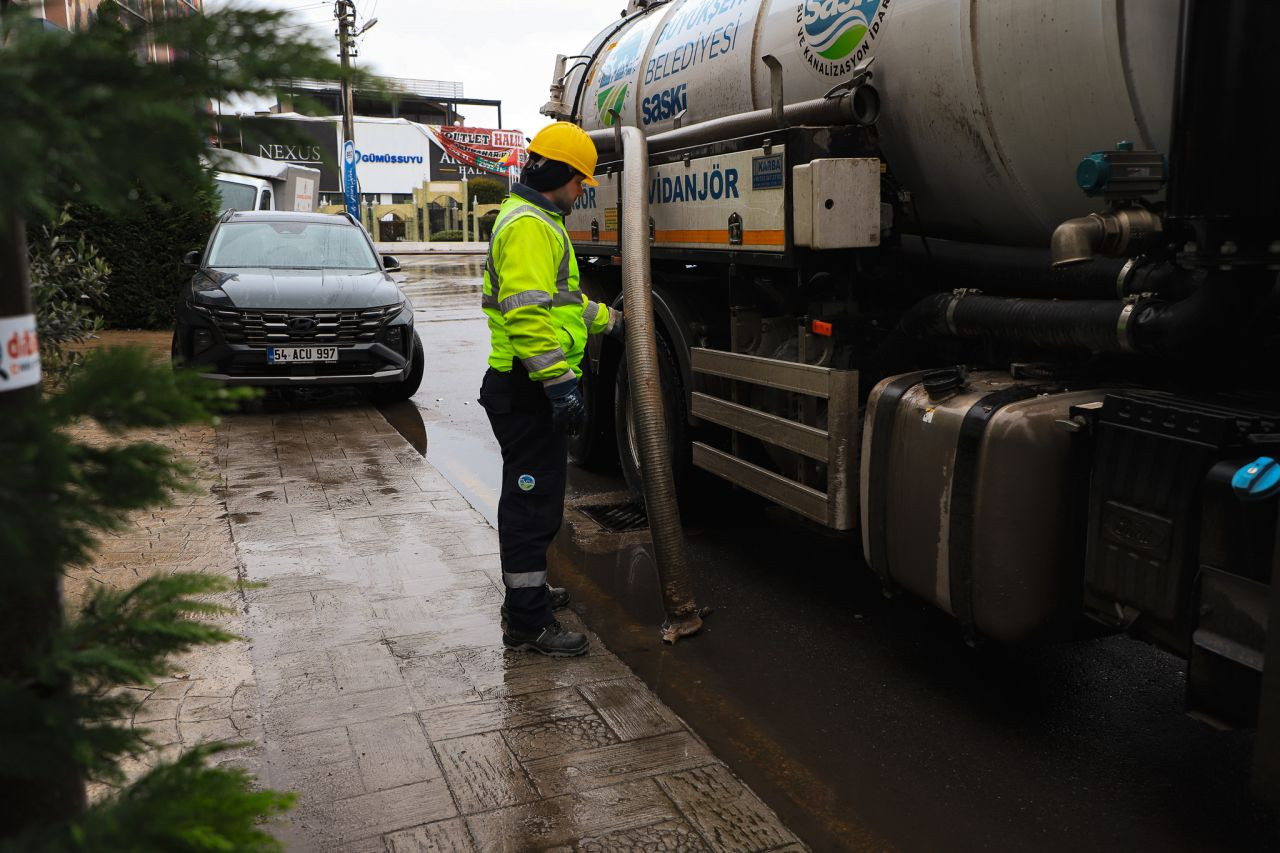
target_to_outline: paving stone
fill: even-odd
[[[467,824],[479,850],[500,853],[520,853],[573,844],[581,838],[598,836],[677,819],[679,815],[670,801],[650,779],[543,800],[468,817]]]
[[[550,721],[503,731],[506,741],[520,761],[528,762],[568,752],[616,744],[619,740],[597,715],[582,716]]]
[[[780,824],[770,810],[723,765],[717,764],[657,778],[659,784],[687,818],[702,834],[718,853],[752,853],[768,850],[796,842],[796,838]]]
[[[387,639],[395,645],[397,656],[403,656],[403,649],[429,650],[433,653],[488,646],[500,641],[501,633],[496,607],[492,613],[477,613],[440,619],[433,630],[405,637],[391,637]],[[417,651],[409,653],[417,656]]]
[[[459,662],[452,655],[447,654],[417,657],[407,656],[398,659],[405,685],[409,691],[416,708],[422,711],[479,699],[472,682]],[[392,649],[398,648],[393,642]]]
[[[626,741],[681,730],[683,726],[677,717],[639,680],[633,678],[582,685],[579,690],[621,740]]]
[[[677,820],[649,826],[631,829],[581,839],[576,849],[584,853],[612,853],[616,851],[637,851],[641,853],[709,853],[710,849],[694,828],[685,821]]]
[[[147,699],[142,702],[133,713],[133,722],[138,724],[167,719],[177,719],[179,701],[175,699]]]
[[[338,692],[330,661],[324,649],[302,651],[286,654],[274,654],[267,658],[259,668],[259,688],[264,702],[269,705],[299,702],[334,696]]]
[[[477,849],[472,841],[464,820],[458,818],[428,824],[424,826],[387,835],[384,839],[387,850],[391,853],[477,853]]]
[[[614,679],[628,675],[630,671],[612,655],[601,654],[598,646],[584,657],[569,659],[552,659],[526,652],[505,652],[507,658],[526,658],[516,665],[496,671],[468,671],[480,695],[486,698],[496,698]]]
[[[320,765],[289,768],[273,768],[269,771],[272,786],[278,789],[299,792],[298,806],[299,810],[324,807],[337,800],[357,796],[366,793],[356,761],[348,759],[340,762],[331,762]]]
[[[538,794],[499,733],[494,732],[438,742],[436,745],[446,778],[463,815],[527,802],[538,798]]]
[[[229,718],[232,713],[232,698],[214,697],[190,696],[181,703],[179,718],[182,722],[193,721],[199,721]]]
[[[340,726],[288,737],[276,738],[271,741],[272,762],[288,768],[309,767],[345,761],[354,762],[355,758],[347,727]]]
[[[347,725],[375,719],[382,719],[412,712],[414,708],[407,691],[402,686],[357,693],[344,693],[338,696],[291,705],[264,709],[264,721],[268,734],[274,736],[298,734],[339,725]]]
[[[338,520],[337,524],[339,532],[344,540],[350,542],[365,540],[382,541],[385,533],[378,517],[370,516],[358,518]]]
[[[146,730],[146,738],[150,743],[160,746],[177,743],[181,740],[177,721],[172,719],[162,719],[135,725],[135,728]]]
[[[232,706],[233,710],[238,711],[257,710],[259,703],[259,696],[256,684],[248,683],[239,686],[233,695],[232,700]]]
[[[329,509],[323,487],[313,481],[301,480],[295,480],[284,484],[285,498],[290,507],[310,507],[318,509]]]
[[[325,486],[324,491],[330,507],[336,510],[360,508],[368,509],[370,503],[362,489],[349,486]]]
[[[385,720],[354,724],[348,727],[351,741],[366,789],[371,792],[439,778],[442,774],[421,724],[414,715],[406,715]]]
[[[182,744],[188,747],[199,744],[215,741],[235,741],[239,739],[239,732],[229,719],[216,719],[200,721],[179,721],[178,725]]]
[[[343,849],[347,849],[345,843],[408,828],[457,815],[457,810],[443,779],[438,779],[338,800],[315,810],[305,810],[304,815],[320,833],[343,843]]]
[[[356,692],[398,686],[403,680],[396,661],[385,643],[377,642],[341,646],[329,649],[329,654],[338,690]]]
[[[529,762],[525,766],[542,794],[548,796],[600,787],[680,769],[695,767],[713,762],[714,758],[705,747],[686,731],[623,743],[561,754]]]
[[[532,693],[436,708],[419,715],[433,740],[442,740],[506,728],[515,728],[559,719],[582,716],[591,713],[591,706],[571,687],[538,693]]]
[[[181,700],[194,685],[191,679],[160,682],[151,693],[149,698],[154,700],[165,699],[172,699]]]
[[[386,845],[382,835],[378,834],[367,838],[352,840],[344,840],[337,849],[344,853],[386,853]]]

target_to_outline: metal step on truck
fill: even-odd
[[[598,141],[597,188],[587,190],[567,220],[586,288],[605,301],[620,301],[620,223],[642,207],[622,194],[621,124],[641,129],[648,141],[648,225],[660,372],[677,482],[700,468],[834,530],[861,530],[861,556],[890,591],[914,594],[952,615],[969,641],[1042,642],[1067,635],[1083,618],[1155,643],[1186,660],[1188,710],[1219,725],[1258,726],[1256,779],[1272,799],[1280,779],[1280,670],[1263,668],[1268,652],[1280,657],[1274,577],[1280,464],[1280,385],[1275,367],[1280,328],[1280,173],[1268,155],[1280,130],[1268,81],[1280,79],[1280,55],[1267,41],[1280,27],[1280,4],[1244,1],[1004,0],[672,0],[634,3],[573,57],[557,57],[546,115],[579,123]],[[592,349],[584,384],[593,420],[572,451],[587,466],[616,455],[633,489],[641,477],[621,346],[608,341]]]

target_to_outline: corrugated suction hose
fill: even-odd
[[[667,620],[662,627],[663,642],[674,643],[678,638],[698,632],[702,622],[693,594],[685,553],[683,533],[673,476],[662,396],[652,306],[650,263],[647,142],[639,128],[622,126],[614,114],[623,154],[621,231],[623,289],[626,318],[626,348],[630,385],[630,399],[646,507]]]

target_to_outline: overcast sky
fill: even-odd
[[[379,22],[359,39],[358,65],[376,74],[399,77],[462,81],[466,97],[502,100],[504,127],[522,129],[529,137],[549,121],[537,111],[546,101],[556,53],[578,54],[595,34],[615,20],[627,3],[623,0],[380,0],[355,0],[359,26],[374,17]],[[273,8],[290,12],[299,33],[336,49],[333,3],[316,0],[205,0],[206,11],[229,6]],[[471,126],[492,127],[497,123],[493,108],[463,106],[462,111]]]

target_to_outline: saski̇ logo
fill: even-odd
[[[847,56],[859,46],[869,30],[881,0],[805,0],[803,22],[805,42],[811,50],[826,60],[837,61]]]

